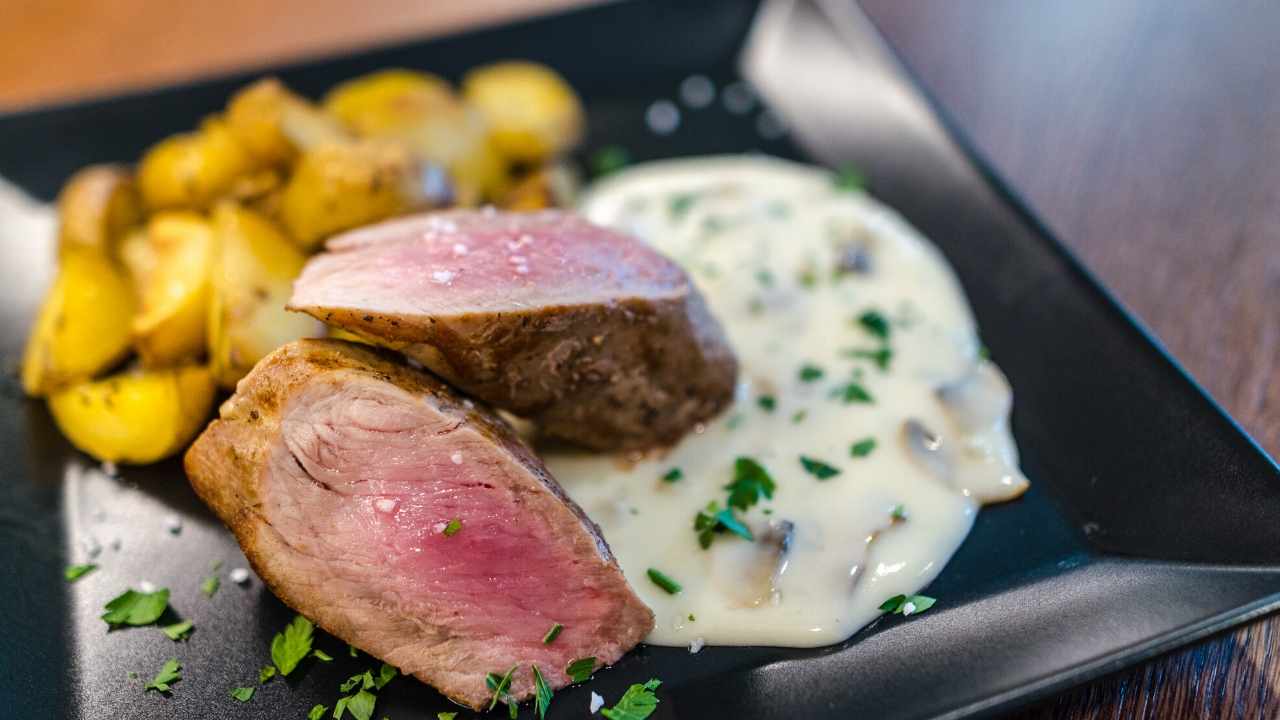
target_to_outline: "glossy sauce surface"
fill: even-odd
[[[554,452],[544,456],[551,471],[602,529],[631,584],[658,615],[653,644],[818,646],[839,642],[879,615],[886,598],[916,592],[934,578],[964,539],[980,504],[1014,498],[1026,489],[1007,421],[1012,399],[1007,382],[985,355],[962,290],[941,254],[895,213],[825,170],[762,157],[713,157],[648,164],[624,171],[593,186],[580,206],[589,219],[642,236],[686,269],[727,331],[742,366],[736,404],[724,414],[664,453],[625,458]],[[650,578],[652,568],[680,586],[673,594]],[[699,512],[711,529],[700,534],[694,527]]]

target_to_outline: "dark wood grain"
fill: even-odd
[[[864,0],[865,8],[920,77],[995,166],[1119,297],[1274,457],[1280,450],[1280,3],[1200,0],[982,0]],[[1280,618],[1271,618],[1064,695],[1023,715],[1029,718],[1280,718]]]

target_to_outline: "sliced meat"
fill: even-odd
[[[260,362],[185,456],[185,469],[196,492],[232,530],[259,576],[280,599],[334,635],[432,685],[456,701],[477,709],[490,700],[484,674],[516,667],[511,694],[528,698],[533,688],[530,666],[535,664],[554,688],[569,683],[564,667],[573,659],[595,656],[602,665],[614,662],[652,629],[653,613],[633,594],[597,528],[563,492],[529,448],[495,414],[458,397],[434,377],[400,363],[384,351],[336,340],[302,340],[282,347]],[[555,622],[564,628],[553,644],[541,640]]]
[[[504,213],[488,210],[426,214],[361,229],[330,240],[326,252],[310,260],[296,283],[289,307],[407,354],[466,392],[538,424],[543,434],[596,449],[634,449],[669,444],[725,407],[732,398],[738,365],[721,328],[684,271],[643,242],[564,212]]]

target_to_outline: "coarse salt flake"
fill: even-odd
[[[248,570],[244,568],[233,568],[228,575],[229,579],[235,584],[242,585],[246,584],[249,580],[250,574]]]
[[[437,270],[432,272],[432,280],[437,283],[444,284],[450,283],[455,276],[454,272],[447,270]]]
[[[604,698],[593,691],[590,695],[589,709],[591,714],[595,714],[600,710],[604,703]]]
[[[450,457],[451,462],[456,465],[461,465],[463,461],[463,453],[455,451]]]

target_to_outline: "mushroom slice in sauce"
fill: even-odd
[[[949,484],[953,482],[955,475],[955,463],[941,436],[928,428],[920,420],[910,419],[903,424],[902,437],[909,456],[916,463],[938,479]]]
[[[767,604],[776,604],[780,599],[779,582],[789,563],[789,556],[794,540],[795,524],[788,520],[771,521],[766,532],[756,534],[756,539],[742,577],[735,587],[739,588],[737,600],[745,607],[757,607]]]
[[[862,546],[850,566],[849,576],[850,580],[850,590],[857,586],[858,582],[865,573],[872,543],[885,531],[900,521],[890,511],[883,522],[875,527],[868,533]]]
[[[994,364],[984,360],[976,363],[967,375],[939,387],[936,392],[954,436],[953,444],[958,450],[954,455],[952,484],[963,493],[985,503],[1007,500],[1021,495],[1030,484],[1019,469],[1017,449],[1010,439],[1008,425],[1012,402],[1012,394],[1008,381]]]

